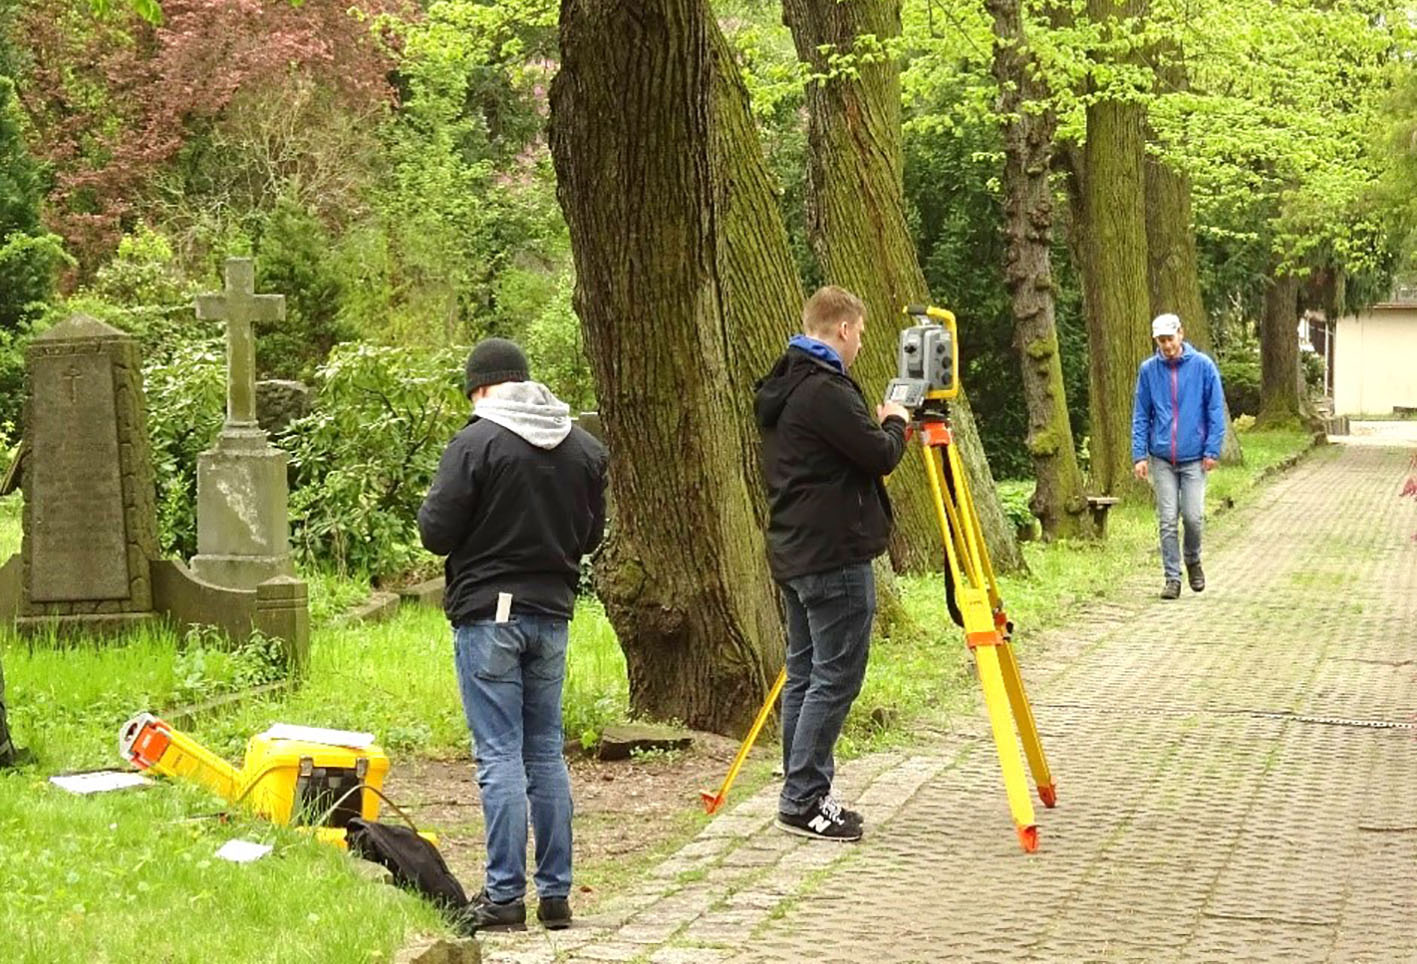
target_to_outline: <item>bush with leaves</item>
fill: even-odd
[[[330,566],[342,574],[358,573],[378,577],[400,573],[426,557],[417,543],[416,515],[447,442],[467,419],[468,406],[460,391],[463,357],[452,350],[429,354],[409,349],[354,342],[337,346],[317,374],[316,411],[290,424],[278,443],[291,454],[293,477],[291,509],[293,547],[303,565]]]
[[[196,340],[172,347],[169,356],[149,360],[144,368],[144,388],[157,491],[159,542],[163,553],[187,558],[196,553],[197,456],[212,445],[225,417],[226,387],[225,351],[220,341]]]
[[[1226,401],[1233,416],[1258,414],[1261,400],[1261,362],[1257,347],[1252,343],[1223,354],[1217,361]]]

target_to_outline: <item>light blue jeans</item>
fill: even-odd
[[[562,699],[569,625],[565,618],[517,614],[504,624],[480,619],[454,628],[455,662],[464,711],[472,736],[485,823],[487,896],[502,903],[525,896],[528,804],[535,840],[535,883],[540,898],[569,897],[572,880],[572,798],[563,752]]]
[[[1187,564],[1200,562],[1204,516],[1206,477],[1202,460],[1198,459],[1173,465],[1168,460],[1149,455],[1149,473],[1154,490],[1159,524],[1160,546],[1165,581],[1181,581],[1182,546],[1178,538],[1178,520],[1184,523],[1184,559]]]

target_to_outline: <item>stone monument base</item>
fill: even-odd
[[[57,637],[65,639],[81,636],[106,636],[115,635],[144,625],[157,623],[158,613],[148,612],[91,613],[58,615],[25,616],[17,617],[14,623],[17,633],[27,637],[52,633]]]
[[[276,577],[294,577],[293,559],[289,555],[279,556],[197,554],[191,558],[189,565],[192,574],[204,582],[228,588],[253,590],[261,583]]]

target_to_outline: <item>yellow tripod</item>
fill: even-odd
[[[1024,851],[1035,852],[1039,841],[1034,812],[1014,734],[1016,730],[1043,804],[1050,809],[1056,804],[1056,791],[1010,641],[1012,626],[1007,617],[960,455],[953,441],[946,402],[958,395],[956,322],[952,313],[938,308],[907,307],[906,313],[925,323],[924,332],[940,324],[948,334],[944,350],[935,350],[932,339],[919,342],[948,362],[953,372],[915,380],[916,398],[907,398],[910,378],[893,382],[887,398],[915,403],[913,429],[919,437],[944,548],[950,585],[968,646],[973,654],[990,722],[1011,813]],[[908,361],[927,352],[905,347],[909,339],[902,338],[902,375],[922,373],[905,371]]]

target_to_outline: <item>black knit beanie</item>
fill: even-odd
[[[476,345],[470,354],[465,367],[465,395],[469,396],[480,387],[511,381],[525,381],[529,379],[528,361],[518,345],[510,340],[499,338],[489,338]]]

